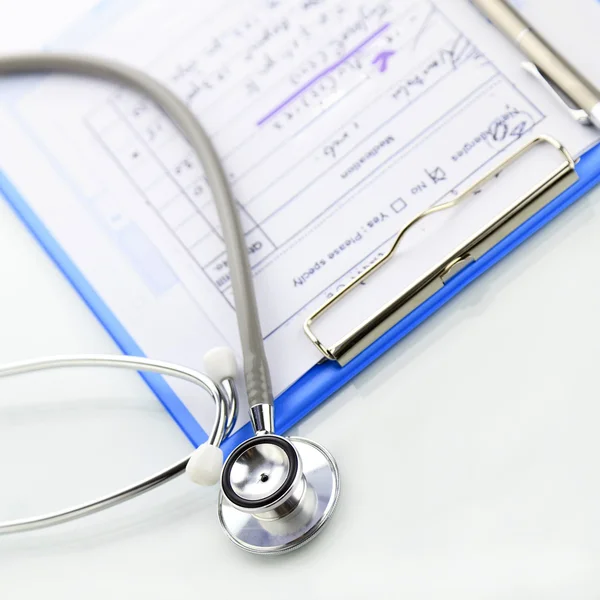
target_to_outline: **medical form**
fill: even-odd
[[[422,210],[459,192],[533,136],[550,132],[576,156],[596,140],[594,132],[575,126],[519,66],[520,55],[491,30],[466,0],[230,0],[216,3],[193,0],[102,3],[93,17],[55,45],[57,50],[74,49],[116,58],[148,70],[182,97],[208,131],[223,160],[239,207],[257,293],[262,327],[276,394],[284,390],[321,358],[301,331],[304,319],[334,293],[356,277],[383,252],[397,231]],[[131,91],[99,82],[56,75],[25,86],[23,93],[4,102],[0,114],[0,166],[144,354],[201,368],[202,352],[218,345],[238,346],[228,265],[214,203],[201,168],[185,139],[153,103]],[[364,286],[354,311],[369,313],[490,216],[500,212],[521,188],[522,177],[501,178],[503,184],[486,192],[486,201],[422,226],[391,270]],[[195,417],[206,428],[212,421],[212,407],[172,384]],[[550,159],[539,155],[526,169],[538,179],[547,173]],[[328,325],[343,332],[349,317],[342,310]]]

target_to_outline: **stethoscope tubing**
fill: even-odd
[[[0,57],[0,75],[18,75],[48,72],[61,72],[114,81],[139,91],[156,103],[182,132],[200,160],[213,196],[221,224],[227,253],[244,365],[244,373],[249,406],[273,404],[271,382],[261,330],[253,281],[237,204],[232,194],[223,167],[211,140],[194,114],[170,89],[143,71],[106,58],[64,53],[34,53]],[[60,367],[108,366],[155,372],[180,378],[201,386],[212,396],[216,406],[215,421],[207,442],[217,447],[232,428],[237,412],[237,402],[235,398],[228,403],[227,394],[220,391],[215,383],[203,374],[179,365],[149,359],[123,356],[82,355],[55,357],[9,364],[0,369],[0,377]],[[94,513],[139,495],[170,480],[183,472],[189,460],[188,456],[172,466],[133,485],[91,502],[43,516],[0,524],[0,534],[33,529],[67,521]]]
[[[220,159],[209,137],[196,116],[170,89],[148,74],[138,69],[110,59],[69,53],[32,53],[0,56],[0,75],[17,75],[59,72],[97,78],[120,83],[140,92],[157,104],[180,130],[192,147],[204,170],[217,210],[225,244],[242,351],[244,373],[249,408],[261,404],[272,405],[273,401],[271,382],[259,317],[252,273],[237,203],[232,193]]]

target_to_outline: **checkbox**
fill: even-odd
[[[393,212],[399,213],[407,207],[406,203],[400,198],[398,198],[398,199],[391,203],[391,208],[395,211]]]

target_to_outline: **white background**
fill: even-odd
[[[269,559],[248,556],[231,545],[219,531],[215,508],[216,490],[201,491],[182,480],[127,505],[62,528],[0,539],[0,598],[39,598],[321,598],[600,599],[600,394],[598,380],[600,348],[600,194],[599,190],[579,202],[476,283],[302,423],[296,432],[324,443],[338,459],[343,479],[343,494],[334,521],[316,541],[295,554]],[[42,376],[0,383],[0,518],[12,518],[88,497],[169,464],[189,449],[187,442],[136,376],[87,371]],[[6,204],[0,202],[0,359],[6,361],[49,353],[117,351],[111,340]],[[0,50],[20,50],[52,37],[91,1],[0,0]]]

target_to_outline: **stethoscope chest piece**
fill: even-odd
[[[334,510],[339,496],[340,486],[338,468],[332,456],[320,445],[302,438],[286,438],[270,434],[256,436],[243,443],[232,452],[225,463],[221,477],[221,491],[218,507],[219,520],[225,532],[234,543],[247,551],[258,554],[279,554],[296,549],[311,540],[326,525]]]

